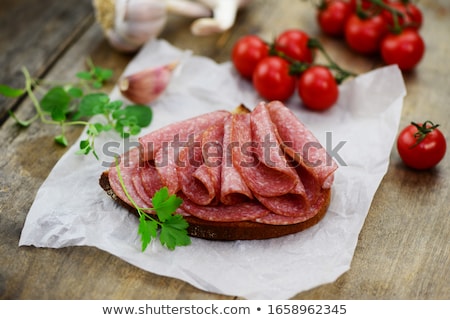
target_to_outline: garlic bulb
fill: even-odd
[[[124,96],[135,104],[147,104],[157,99],[165,90],[170,81],[173,71],[178,64],[178,62],[172,62],[174,63],[154,68],[148,68],[141,71],[125,77],[119,80],[118,86],[123,96]]]
[[[167,22],[167,14],[170,13],[184,16],[196,19],[191,26],[191,32],[195,35],[208,35],[223,32],[231,28],[234,23],[236,15],[238,9],[248,4],[252,0],[93,0],[97,20],[102,27],[107,39],[113,47],[121,51],[133,52],[137,50],[146,42],[152,39],[157,38],[164,28]]]
[[[120,51],[133,52],[137,50],[147,41],[157,37],[162,31],[167,21],[167,12],[196,18],[201,17],[206,17],[211,15],[210,9],[205,6],[195,2],[186,0],[93,0],[97,20],[104,31],[106,37],[111,45]]]

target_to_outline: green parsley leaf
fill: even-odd
[[[160,236],[159,236],[161,244],[167,246],[168,249],[173,250],[177,246],[185,246],[190,244],[191,242],[186,229],[188,225],[181,215],[173,215],[170,219],[166,220],[164,224],[162,224],[161,229]]]
[[[141,237],[142,247],[141,251],[145,251],[145,250],[152,239],[157,238],[158,223],[154,220],[147,220],[144,215],[141,215],[139,219],[138,233]]]
[[[172,214],[182,203],[182,199],[177,197],[176,195],[169,195],[168,189],[167,187],[163,187],[155,193],[152,199],[153,210],[157,213],[159,220],[162,222],[166,221]]]
[[[165,200],[160,202],[152,200],[153,208],[161,222],[164,222],[169,219],[176,210],[181,204],[183,200],[175,195],[169,195]]]
[[[155,193],[152,199],[152,203],[155,208],[159,203],[162,203],[169,198],[169,192],[167,187],[163,187]]]
[[[13,98],[19,97],[20,96],[25,93],[25,90],[23,89],[12,88],[12,87],[5,85],[0,85],[0,94],[6,97]]]

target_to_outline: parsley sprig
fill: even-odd
[[[178,246],[185,246],[191,243],[190,237],[187,232],[188,224],[181,214],[174,214],[177,209],[182,203],[182,199],[173,194],[169,194],[168,188],[164,187],[157,191],[152,198],[152,208],[143,208],[138,205],[131,196],[128,191],[123,180],[117,158],[116,160],[116,169],[121,186],[125,194],[139,214],[139,220],[138,233],[141,237],[142,251],[145,251],[148,245],[153,239],[157,239],[159,234],[159,239],[161,244],[171,250]]]
[[[121,100],[111,101],[108,95],[100,91],[106,82],[111,79],[113,74],[112,70],[99,67],[88,61],[89,70],[76,73],[77,82],[72,83],[50,82],[39,79],[33,79],[26,68],[21,68],[25,78],[24,88],[15,88],[5,85],[0,85],[0,94],[12,98],[16,98],[26,93],[34,105],[36,113],[32,118],[25,120],[19,119],[13,111],[9,111],[10,116],[21,126],[26,127],[38,119],[45,124],[60,126],[60,133],[54,137],[55,142],[63,146],[67,146],[66,130],[68,126],[78,125],[87,126],[87,138],[80,142],[77,154],[92,154],[98,159],[95,149],[95,140],[101,133],[114,129],[123,137],[140,134],[141,129],[149,125],[152,120],[152,111],[148,106],[136,105],[125,106]],[[88,119],[96,115],[100,115],[102,120],[94,123],[89,122]],[[37,93],[43,93],[42,97],[38,100]]]

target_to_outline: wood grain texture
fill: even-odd
[[[26,67],[33,77],[42,77],[75,40],[84,32],[87,27],[93,23],[91,0],[69,0],[65,1],[45,0],[38,1],[28,0],[7,0],[2,2],[2,8],[0,16],[0,64],[2,68],[0,75],[0,83],[20,88],[23,83],[22,67]],[[7,111],[15,106],[16,100],[7,100],[0,95],[0,124],[7,117]]]
[[[35,123],[26,129],[19,129],[9,117],[1,126],[0,137],[2,153],[0,159],[0,299],[236,299],[241,297],[224,296],[201,291],[182,281],[153,274],[132,266],[118,258],[92,247],[71,247],[60,249],[18,247],[20,233],[28,211],[39,188],[54,165],[66,150],[52,143],[56,128]],[[450,299],[450,183],[450,158],[448,154],[436,169],[423,172],[413,171],[402,165],[394,147],[389,168],[376,194],[360,235],[350,270],[333,282],[298,294],[293,299]],[[29,39],[0,33],[0,61],[2,65],[10,64],[7,78],[0,78],[0,83],[11,80],[12,84],[21,83],[22,78],[13,67],[22,64],[33,66],[36,74],[42,74],[48,79],[70,79],[74,73],[84,68],[84,60],[89,56],[101,66],[114,68],[117,78],[133,56],[114,52],[104,39],[101,30],[92,20],[92,14],[84,3],[83,10],[70,6],[71,14],[62,14],[69,6],[41,15],[31,14],[26,8],[32,1],[6,1],[15,12],[24,12],[15,19],[9,18],[0,12],[0,25],[6,21],[22,25],[24,19],[36,30],[59,27],[58,38]],[[188,30],[191,20],[172,16],[162,36],[178,47],[224,62],[228,60],[233,43],[242,35],[254,32],[269,41],[278,33],[288,28],[300,28],[321,39],[329,52],[343,67],[362,73],[382,64],[377,57],[367,58],[351,52],[340,40],[328,38],[321,34],[314,19],[314,9],[311,3],[302,1],[282,1],[254,0],[250,7],[240,12],[234,28],[224,34],[201,38],[193,37]],[[449,92],[450,44],[447,40],[450,27],[450,4],[446,1],[421,0],[420,5],[424,13],[423,35],[427,46],[426,56],[414,72],[404,74],[407,91],[400,126],[405,126],[411,121],[433,120],[441,124],[442,130],[448,141],[450,132]],[[27,118],[35,114],[29,100],[25,99],[14,106],[20,117]],[[69,142],[74,143],[82,128],[71,128],[68,133]],[[46,0],[47,7],[63,6],[60,2]],[[72,25],[58,22],[61,16],[72,21]],[[13,106],[1,100],[2,111]],[[30,46],[40,47],[35,56]],[[5,42],[15,50],[4,47]]]

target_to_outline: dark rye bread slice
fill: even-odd
[[[217,222],[202,220],[193,216],[186,216],[185,220],[189,223],[188,234],[193,237],[201,238],[211,240],[259,240],[279,237],[299,232],[311,227],[319,222],[325,216],[330,202],[331,194],[330,188],[322,190],[325,200],[315,216],[303,222],[289,225],[271,225],[248,221],[234,222]],[[110,185],[107,171],[102,173],[98,183],[105,191],[109,195],[120,205],[128,210],[132,213],[138,216],[137,210],[120,199],[115,194]]]

